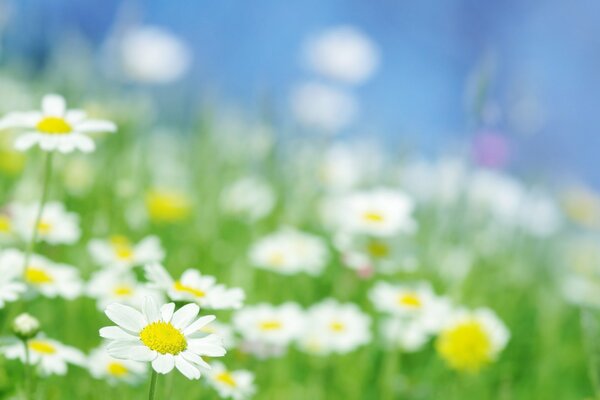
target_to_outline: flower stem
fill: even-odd
[[[31,400],[33,399],[33,383],[31,370],[30,357],[30,352],[27,339],[22,341],[24,346],[25,354],[24,373],[25,395],[26,399]]]
[[[155,395],[157,378],[157,373],[153,368],[152,371],[150,386],[149,395],[148,399],[150,400],[154,400],[155,399]]]
[[[45,204],[47,200],[52,173],[53,157],[54,152],[47,152],[44,165],[44,177],[42,185],[42,194],[39,206],[34,223],[32,236],[25,253],[24,262],[24,270],[26,273],[31,256],[35,249],[39,234],[39,226],[42,217]]]

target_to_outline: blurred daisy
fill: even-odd
[[[326,246],[322,239],[316,236],[301,232],[290,228],[281,230],[263,238],[252,246],[249,257],[251,262],[254,266],[283,274],[293,274],[301,272],[305,272],[311,275],[319,275],[325,267],[328,260],[328,251]]]
[[[255,177],[246,177],[232,183],[225,188],[221,194],[221,205],[224,211],[230,214],[237,215],[247,218],[251,221],[255,221],[264,217],[270,213],[275,203],[275,193],[269,184],[263,180]]]
[[[9,211],[4,211],[0,211],[0,243],[8,242],[12,240],[14,236],[14,228],[13,219]]]
[[[401,191],[384,188],[380,188],[368,191],[354,192],[342,197],[336,202],[329,205],[323,212],[334,214],[333,223],[344,232],[365,234],[380,237],[386,237],[401,233],[413,233],[417,227],[417,223],[413,218],[414,202],[410,197]],[[332,216],[324,216],[328,219]]]
[[[178,222],[189,217],[192,210],[191,200],[187,194],[176,190],[168,189],[161,189],[155,188],[147,193],[145,200],[148,215],[153,222],[162,223],[167,223]]]
[[[225,365],[219,362],[214,362],[210,364],[212,368],[207,374],[208,382],[218,393],[221,398],[231,398],[237,400],[250,399],[256,390],[254,386],[254,376],[250,371],[242,370],[229,371],[225,366]]]
[[[473,311],[460,310],[453,315],[441,332],[436,342],[436,349],[438,353],[447,363],[451,367],[458,370],[474,373],[495,360],[506,345],[510,335],[508,330],[501,320],[490,309],[477,309]]]
[[[67,212],[63,204],[58,202],[48,202],[44,207],[42,215],[37,227],[38,235],[38,239],[53,245],[62,244],[72,244],[78,241],[80,236],[79,219],[78,214]],[[30,240],[38,211],[39,204],[17,204],[12,207],[14,214],[14,228],[24,240]]]
[[[21,272],[10,259],[15,257],[16,254],[18,258],[19,251],[14,250],[5,250],[0,252],[0,309],[4,308],[6,303],[16,301],[26,290],[26,285],[20,280],[21,276]]]
[[[38,366],[39,370],[42,375],[65,375],[67,371],[67,364],[71,364],[79,366],[85,366],[85,356],[81,351],[73,347],[65,345],[55,340],[47,338],[42,333],[34,338],[27,341],[30,358],[30,364]],[[23,342],[16,340],[2,347],[1,351],[7,359],[20,359],[24,364],[26,357]]]
[[[61,95],[49,94],[42,99],[42,111],[18,112],[10,113],[0,120],[0,129],[20,129],[26,131],[15,140],[15,148],[19,150],[24,151],[36,145],[45,151],[58,151],[64,153],[69,153],[75,150],[80,150],[84,152],[90,152],[96,149],[94,141],[87,135],[102,132],[116,132],[116,125],[109,121],[88,119],[85,112],[81,110],[67,110],[65,100]]]
[[[114,267],[122,269],[128,268],[149,263],[160,262],[163,260],[165,255],[158,237],[150,236],[142,240],[137,244],[132,244],[130,240],[125,236],[115,235],[106,240],[96,239],[89,242],[88,249],[92,257],[97,264],[104,267]]]
[[[400,317],[411,316],[424,313],[435,301],[435,296],[429,284],[423,282],[407,285],[395,285],[385,282],[377,282],[368,295],[377,310],[395,315]]]
[[[307,309],[305,324],[305,330],[300,337],[300,346],[306,351],[317,354],[340,353],[348,353],[363,345],[370,343],[371,335],[369,328],[371,321],[369,316],[364,313],[354,304],[341,304],[332,299],[328,299]]]
[[[217,357],[223,356],[226,352],[222,345],[222,339],[216,335],[203,336],[197,332],[216,318],[211,315],[196,319],[200,308],[195,304],[187,304],[175,312],[175,303],[169,303],[159,307],[151,297],[147,297],[141,312],[131,307],[117,303],[113,303],[108,306],[105,312],[108,317],[119,326],[100,328],[100,336],[110,340],[107,349],[108,354],[117,359],[152,362],[152,369],[161,374],[165,374],[176,368],[189,379],[199,379],[201,375],[201,368],[211,368],[200,356]]]
[[[228,288],[220,284],[216,284],[216,279],[212,276],[202,275],[199,271],[192,269],[185,270],[179,280],[174,280],[162,265],[156,264],[150,264],[145,267],[146,276],[149,282],[150,287],[162,290],[166,292],[170,299],[177,301],[188,301],[195,302],[203,308],[216,309],[240,309],[245,298],[245,292],[240,288]]]
[[[86,293],[91,297],[96,299],[98,310],[104,310],[111,302],[117,302],[138,308],[142,306],[145,297],[150,296],[154,298],[157,302],[162,302],[163,298],[160,293],[145,286],[140,284],[132,273],[127,271],[105,270],[94,273],[91,277],[87,285]]]
[[[241,333],[242,337],[246,340],[253,342],[264,343],[270,345],[285,347],[293,341],[298,339],[304,328],[304,314],[300,307],[294,303],[289,302],[278,306],[265,303],[245,307],[234,314],[232,322],[236,330]]]
[[[88,358],[87,364],[91,375],[96,378],[106,380],[109,384],[113,385],[121,382],[125,382],[129,384],[136,384],[144,379],[147,371],[147,366],[145,363],[127,360],[116,359],[107,354],[105,346],[100,347],[92,350]]]
[[[423,348],[432,336],[432,332],[428,329],[417,319],[411,319],[392,317],[388,317],[383,320],[381,324],[381,333],[386,344],[394,348],[399,348],[407,352],[414,352]]]

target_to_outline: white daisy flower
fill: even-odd
[[[150,264],[145,267],[146,274],[150,287],[162,290],[166,292],[169,298],[175,301],[191,301],[196,303],[203,308],[216,309],[237,309],[241,308],[245,297],[244,291],[240,288],[228,288],[220,284],[216,284],[216,279],[212,276],[202,275],[199,271],[192,269],[185,270],[179,280],[174,280],[162,265],[156,263]]]
[[[285,347],[293,341],[298,339],[304,328],[304,314],[300,307],[294,303],[289,302],[278,306],[265,303],[245,307],[234,314],[232,322],[236,330],[241,333],[242,337],[246,340],[252,343],[264,343],[268,345]]]
[[[18,112],[10,113],[0,120],[0,129],[20,129],[26,131],[15,140],[15,148],[21,151],[25,151],[37,144],[43,151],[58,151],[64,153],[69,153],[75,150],[80,150],[84,152],[91,152],[95,150],[95,142],[87,135],[102,132],[116,132],[116,125],[109,121],[88,119],[85,112],[81,110],[67,110],[65,100],[61,95],[49,94],[42,99],[42,111]]]
[[[92,376],[98,379],[105,379],[111,386],[120,382],[125,382],[129,384],[134,384],[138,383],[144,379],[147,371],[147,365],[141,362],[126,360],[116,359],[107,354],[105,345],[92,350],[87,361],[88,368]]]
[[[306,311],[305,332],[300,336],[299,343],[301,348],[308,352],[318,354],[341,353],[348,353],[363,345],[369,343],[371,339],[371,334],[369,329],[371,321],[370,317],[364,313],[354,304],[341,304],[333,299],[328,299],[313,306]]]
[[[64,264],[55,263],[41,256],[33,254],[30,258],[28,267],[24,267],[25,255],[17,250],[11,249],[3,252],[0,256],[0,269],[14,270],[22,277],[24,281],[29,287],[43,296],[51,298],[62,297],[70,300],[74,299],[80,295],[82,291],[82,282],[79,276],[79,271],[74,267]]]
[[[6,303],[15,301],[26,291],[27,287],[21,280],[21,269],[15,267],[16,265],[13,261],[15,256],[20,260],[22,259],[19,258],[20,252],[8,249],[0,252],[0,309],[4,308]]]
[[[41,374],[46,376],[54,374],[59,375],[65,375],[67,371],[67,363],[79,366],[85,366],[85,356],[81,351],[73,347],[65,345],[55,340],[48,338],[41,334],[32,339],[28,340],[27,343],[29,350],[30,364],[38,366]],[[22,341],[15,340],[4,346],[0,350],[7,359],[19,359],[24,363],[26,359],[25,349]]]
[[[391,318],[388,317],[381,322],[381,333],[385,342],[390,346],[394,348],[399,348],[407,352],[414,352],[423,348],[432,336],[432,333],[417,319],[409,319],[393,317]]]
[[[214,362],[210,364],[212,368],[207,374],[208,382],[218,393],[221,398],[231,398],[235,400],[244,400],[252,397],[256,390],[254,383],[254,375],[252,372],[245,370],[241,370],[229,371],[221,362]]]
[[[131,307],[117,303],[113,303],[108,306],[105,313],[118,326],[111,326],[100,329],[100,336],[110,340],[107,349],[108,354],[115,358],[136,361],[152,362],[152,369],[161,374],[165,374],[176,368],[189,379],[199,379],[201,375],[201,368],[211,368],[200,356],[217,357],[223,356],[226,352],[222,345],[222,339],[216,335],[211,335],[203,337],[198,332],[201,328],[215,319],[212,315],[206,316],[196,319],[200,308],[195,304],[187,304],[175,312],[175,303],[169,303],[159,307],[151,297],[147,297],[141,312]]]
[[[230,214],[243,216],[247,218],[251,221],[259,220],[269,214],[273,209],[275,202],[275,193],[269,184],[264,180],[254,177],[246,177],[234,182],[223,190],[221,194],[221,205],[224,211]]]
[[[316,236],[301,232],[291,228],[286,228],[262,238],[251,247],[249,256],[251,263],[258,268],[266,269],[275,272],[288,275],[301,272],[305,272],[311,275],[319,275],[327,264],[328,258],[328,250],[323,240]]]
[[[145,264],[149,263],[160,262],[164,259],[165,255],[158,237],[150,236],[142,240],[137,244],[132,244],[130,240],[125,236],[115,235],[106,240],[95,239],[89,242],[88,249],[92,257],[97,264],[104,267],[113,267],[123,269]]]
[[[58,202],[48,202],[44,207],[42,215],[37,227],[38,235],[38,239],[53,245],[62,244],[72,244],[78,241],[80,236],[79,219],[78,214],[67,212],[63,204]],[[13,206],[15,229],[24,240],[29,241],[31,238],[38,211],[39,204],[18,204]]]
[[[148,288],[137,281],[135,275],[129,271],[103,270],[94,273],[87,285],[86,291],[87,295],[97,300],[97,306],[99,310],[103,311],[110,303],[117,302],[134,307],[140,308],[147,296],[153,297],[157,303],[163,302],[163,296],[157,291]]]
[[[447,363],[451,367],[461,371],[476,372],[486,365],[494,361],[507,344],[510,336],[508,329],[491,309],[481,308],[472,311],[466,310],[457,310],[446,323],[436,341],[436,349],[438,353]]]
[[[337,229],[350,233],[370,235],[380,237],[386,237],[401,233],[413,233],[417,228],[417,223],[413,218],[414,202],[409,196],[398,190],[379,188],[367,191],[354,192],[329,202],[323,212],[324,219],[332,222]]]
[[[379,311],[392,314],[401,317],[413,317],[421,315],[427,312],[429,307],[432,307],[436,301],[436,297],[429,284],[425,282],[403,285],[396,285],[385,282],[377,282],[370,291],[369,296],[375,307]]]

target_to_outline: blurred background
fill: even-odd
[[[238,113],[264,113],[294,134],[302,134],[301,126],[309,126],[339,140],[366,134],[434,157],[451,149],[472,152],[476,161],[497,168],[600,185],[600,169],[596,168],[600,95],[600,2],[589,0],[570,2],[551,0],[485,2],[474,0],[429,1],[300,0],[214,1],[183,2],[96,0],[0,0],[0,65],[23,80],[41,71],[62,71],[61,88],[71,79],[87,79],[90,91],[97,91],[104,81],[134,87],[164,107],[179,110],[171,115],[173,125],[182,127],[194,104],[216,104]],[[13,93],[1,100],[3,104],[18,102]]]

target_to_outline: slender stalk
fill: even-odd
[[[45,204],[47,200],[52,173],[53,157],[54,152],[47,152],[44,165],[44,176],[42,186],[42,194],[39,206],[34,223],[32,236],[25,253],[24,262],[24,271],[26,272],[29,266],[30,258],[34,251],[39,235],[39,226],[42,217]]]
[[[155,399],[155,395],[157,378],[157,372],[152,368],[151,367],[152,371],[150,386],[149,395],[148,399],[150,400],[154,400]]]
[[[27,339],[22,341],[24,348],[25,354],[24,373],[25,395],[26,399],[31,400],[33,399],[33,384],[31,366],[30,352]]]

